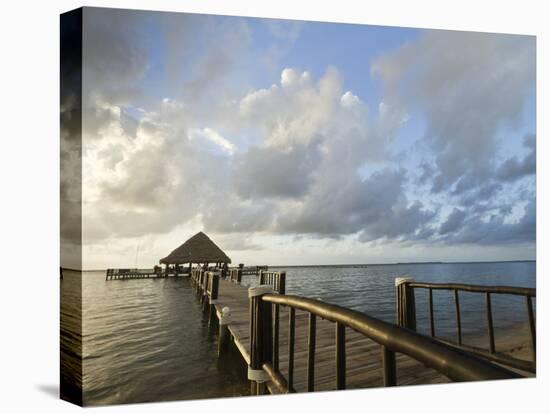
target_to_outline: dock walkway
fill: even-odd
[[[370,339],[346,327],[345,343],[346,347],[346,389],[353,389],[383,386],[383,374],[381,358],[382,347]],[[248,293],[248,287],[222,279],[219,283],[218,299],[215,304],[217,316],[220,320],[223,307],[229,307],[231,314],[228,326],[232,339],[247,364],[250,364],[250,317]],[[336,390],[335,340],[336,324],[318,317],[315,348],[315,360],[314,391]],[[397,374],[397,385],[429,384],[451,382],[444,375],[403,354],[396,354]],[[298,392],[307,392],[308,348],[307,338],[308,326],[308,318],[306,312],[296,311],[296,320],[294,363],[294,389]],[[289,309],[281,306],[280,317],[279,368],[285,376],[288,372],[288,355]],[[276,392],[276,388],[267,383],[268,389],[272,392]]]
[[[189,276],[189,273],[177,272],[179,273],[170,272],[149,270],[127,269],[107,269],[106,274],[105,280],[116,280],[139,279],[162,278],[172,277]]]

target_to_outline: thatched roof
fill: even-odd
[[[203,232],[199,232],[173,251],[166,257],[160,260],[160,264],[172,264],[195,263],[214,263],[218,262],[231,263],[231,259],[205,234]]]

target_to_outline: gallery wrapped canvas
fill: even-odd
[[[435,384],[463,381],[519,379],[536,376],[536,207],[535,42],[534,36],[392,27],[369,25],[85,7],[61,15],[61,223],[60,316],[61,399],[85,406]]]

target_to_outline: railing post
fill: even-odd
[[[414,290],[408,285],[415,280],[411,278],[400,277],[395,279],[396,295],[396,321],[397,325],[416,331],[416,310]]]
[[[382,349],[383,371],[383,383],[385,387],[392,386],[396,386],[396,366],[395,353],[388,348],[387,346],[383,346]]]
[[[528,316],[528,321],[529,325],[532,353],[533,362],[537,363],[536,362],[536,328],[535,319],[533,313],[533,309],[532,300],[530,296],[526,296],[526,305]]]
[[[209,286],[211,274],[211,272],[207,271],[205,271],[203,276],[202,287],[202,293],[201,300],[203,307],[203,311],[206,311],[208,308],[208,290]]]
[[[307,392],[313,392],[315,387],[315,362],[316,340],[316,315],[312,313],[309,313],[308,336],[308,340],[307,347],[308,345],[307,362]]]
[[[342,390],[346,388],[346,354],[345,325],[338,322],[336,324],[336,390]]]
[[[263,285],[264,283],[263,271],[261,268],[258,272],[258,283],[259,285]]]
[[[210,306],[208,323],[210,327],[215,320],[216,310],[215,306],[217,302],[218,296],[219,285],[220,273],[218,272],[211,272],[209,280],[209,308]]]
[[[203,304],[206,301],[207,293],[208,280],[209,276],[209,272],[207,271],[203,271],[202,281],[201,288],[202,299],[201,300]]]
[[[285,273],[284,271],[279,273],[279,278],[278,289],[277,289],[279,294],[284,295],[286,291],[286,271]]]
[[[231,321],[231,312],[229,307],[224,307],[221,312],[219,323],[219,333],[218,352],[218,356],[223,355],[227,350],[230,339],[229,324]]]
[[[239,284],[241,284],[242,279],[243,267],[243,266],[244,265],[240,264],[238,269],[237,270],[237,278],[236,282]]]
[[[492,314],[492,310],[491,297],[489,292],[487,292],[486,295],[486,312],[488,329],[489,343],[489,349],[491,353],[495,353],[496,352],[495,347],[495,342],[493,322]]]
[[[248,379],[252,381],[251,386],[252,391],[259,395],[265,393],[264,384],[269,378],[267,374],[263,369],[263,364],[267,362],[272,363],[273,340],[272,335],[272,309],[270,303],[262,301],[262,296],[269,293],[273,293],[273,289],[269,286],[261,285],[256,287],[252,287],[248,289],[250,304],[250,364],[248,368]]]

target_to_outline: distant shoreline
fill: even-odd
[[[393,266],[416,265],[427,265],[431,264],[436,265],[459,264],[482,264],[505,263],[536,263],[536,259],[534,260],[513,260],[491,261],[448,261],[450,262],[442,261],[410,262],[379,263],[349,264],[318,264],[296,265],[270,265],[269,268],[301,268],[324,267],[341,267],[358,268],[370,266]],[[106,271],[106,269],[89,269],[81,270],[69,268],[61,268],[64,270],[78,272],[93,272]]]
[[[336,264],[314,265],[316,264],[308,265],[274,265],[269,268],[283,268],[306,267],[356,267],[379,266],[387,266],[410,265],[417,265],[436,264],[440,265],[451,264],[481,264],[504,263],[525,263],[536,262],[536,260],[503,260],[501,261],[448,261],[450,262],[442,261],[411,262],[378,263],[358,264]]]

